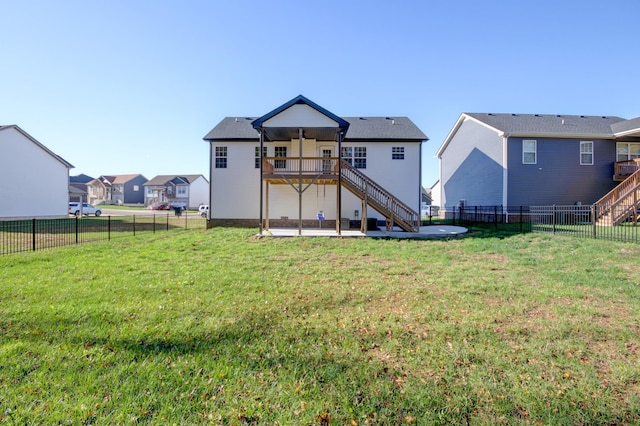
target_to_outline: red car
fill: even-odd
[[[171,207],[172,206],[168,203],[156,203],[149,206],[149,209],[154,210],[169,210]]]

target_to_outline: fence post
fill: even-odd
[[[594,204],[591,207],[591,212],[592,232],[592,236],[595,240],[597,237],[596,219],[597,217],[597,206],[598,205]]]
[[[135,219],[136,215],[134,213],[133,215],[133,236],[137,235],[136,234],[136,223]]]
[[[520,208],[519,217],[520,217],[519,230],[520,233],[523,233],[523,207],[521,204]]]
[[[77,216],[75,216],[75,244],[78,244],[79,240],[79,217]]]
[[[111,225],[111,217],[109,214],[108,219],[108,239],[110,242]]]
[[[153,217],[152,228],[154,234],[156,230],[156,215],[154,212]]]
[[[36,220],[34,217],[32,220],[32,250],[35,251],[36,249]]]
[[[552,218],[553,232],[555,235],[556,231],[556,206],[554,203],[552,213]]]
[[[494,225],[496,232],[498,228],[497,208],[497,206],[494,206]]]
[[[169,213],[167,213],[166,228],[167,232],[169,229]]]

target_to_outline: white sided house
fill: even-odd
[[[366,232],[366,225],[372,221],[384,221],[388,230],[398,227],[406,231],[416,231],[420,225],[421,177],[421,146],[428,138],[408,117],[339,117],[302,96],[299,96],[261,117],[226,117],[203,138],[210,143],[211,175],[209,226],[259,226],[261,232],[272,227],[297,227],[300,235],[303,228],[335,228],[337,232],[352,225]]]
[[[197,210],[200,205],[208,204],[209,198],[209,183],[203,175],[199,174],[193,175],[158,175],[145,183],[145,207],[155,203],[166,202],[183,206],[189,209]]]
[[[0,157],[0,211],[0,219],[67,217],[68,213],[69,189],[69,169],[74,167],[16,125],[0,126],[0,149],[3,153]]]

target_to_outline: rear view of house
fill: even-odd
[[[560,205],[591,204],[597,202],[638,169],[636,159],[640,159],[640,119],[626,120],[621,117],[527,114],[462,113],[437,153],[440,163],[440,193],[442,206],[450,209],[460,204],[480,206]]]
[[[27,218],[66,217],[68,208],[69,192],[69,169],[74,167],[62,158],[51,151],[45,146],[16,125],[0,126],[0,149],[3,153],[0,158],[0,218]]]
[[[408,231],[418,227],[421,196],[421,145],[428,138],[408,117],[339,117],[301,95],[260,117],[226,117],[203,138],[210,143],[211,166],[210,225],[228,224],[265,227],[276,226],[335,227],[337,231],[352,222],[364,223],[369,219],[385,221],[388,227],[398,226]]]

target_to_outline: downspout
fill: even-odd
[[[338,137],[338,174],[337,197],[337,206],[336,227],[337,233],[340,237],[341,233],[340,225],[341,207],[342,180],[341,161],[341,152],[343,132],[339,130]]]
[[[508,202],[508,139],[511,134],[503,133],[502,138],[503,138],[502,157],[503,177],[502,200],[503,209],[504,209],[507,215],[507,223],[508,221],[508,214],[507,210]]]
[[[260,131],[260,137],[259,156],[260,160],[259,165],[260,163],[259,170],[260,197],[259,204],[259,235],[262,235],[263,231],[263,156],[264,130],[261,126]],[[211,203],[210,206],[211,209]]]
[[[213,205],[212,202],[213,180],[213,151],[214,153],[213,147],[213,143],[209,140],[209,147],[210,151],[209,160],[210,165],[209,170],[209,208],[207,214],[207,220],[209,221],[207,224],[207,228],[209,227],[209,223],[211,219],[211,213]]]

